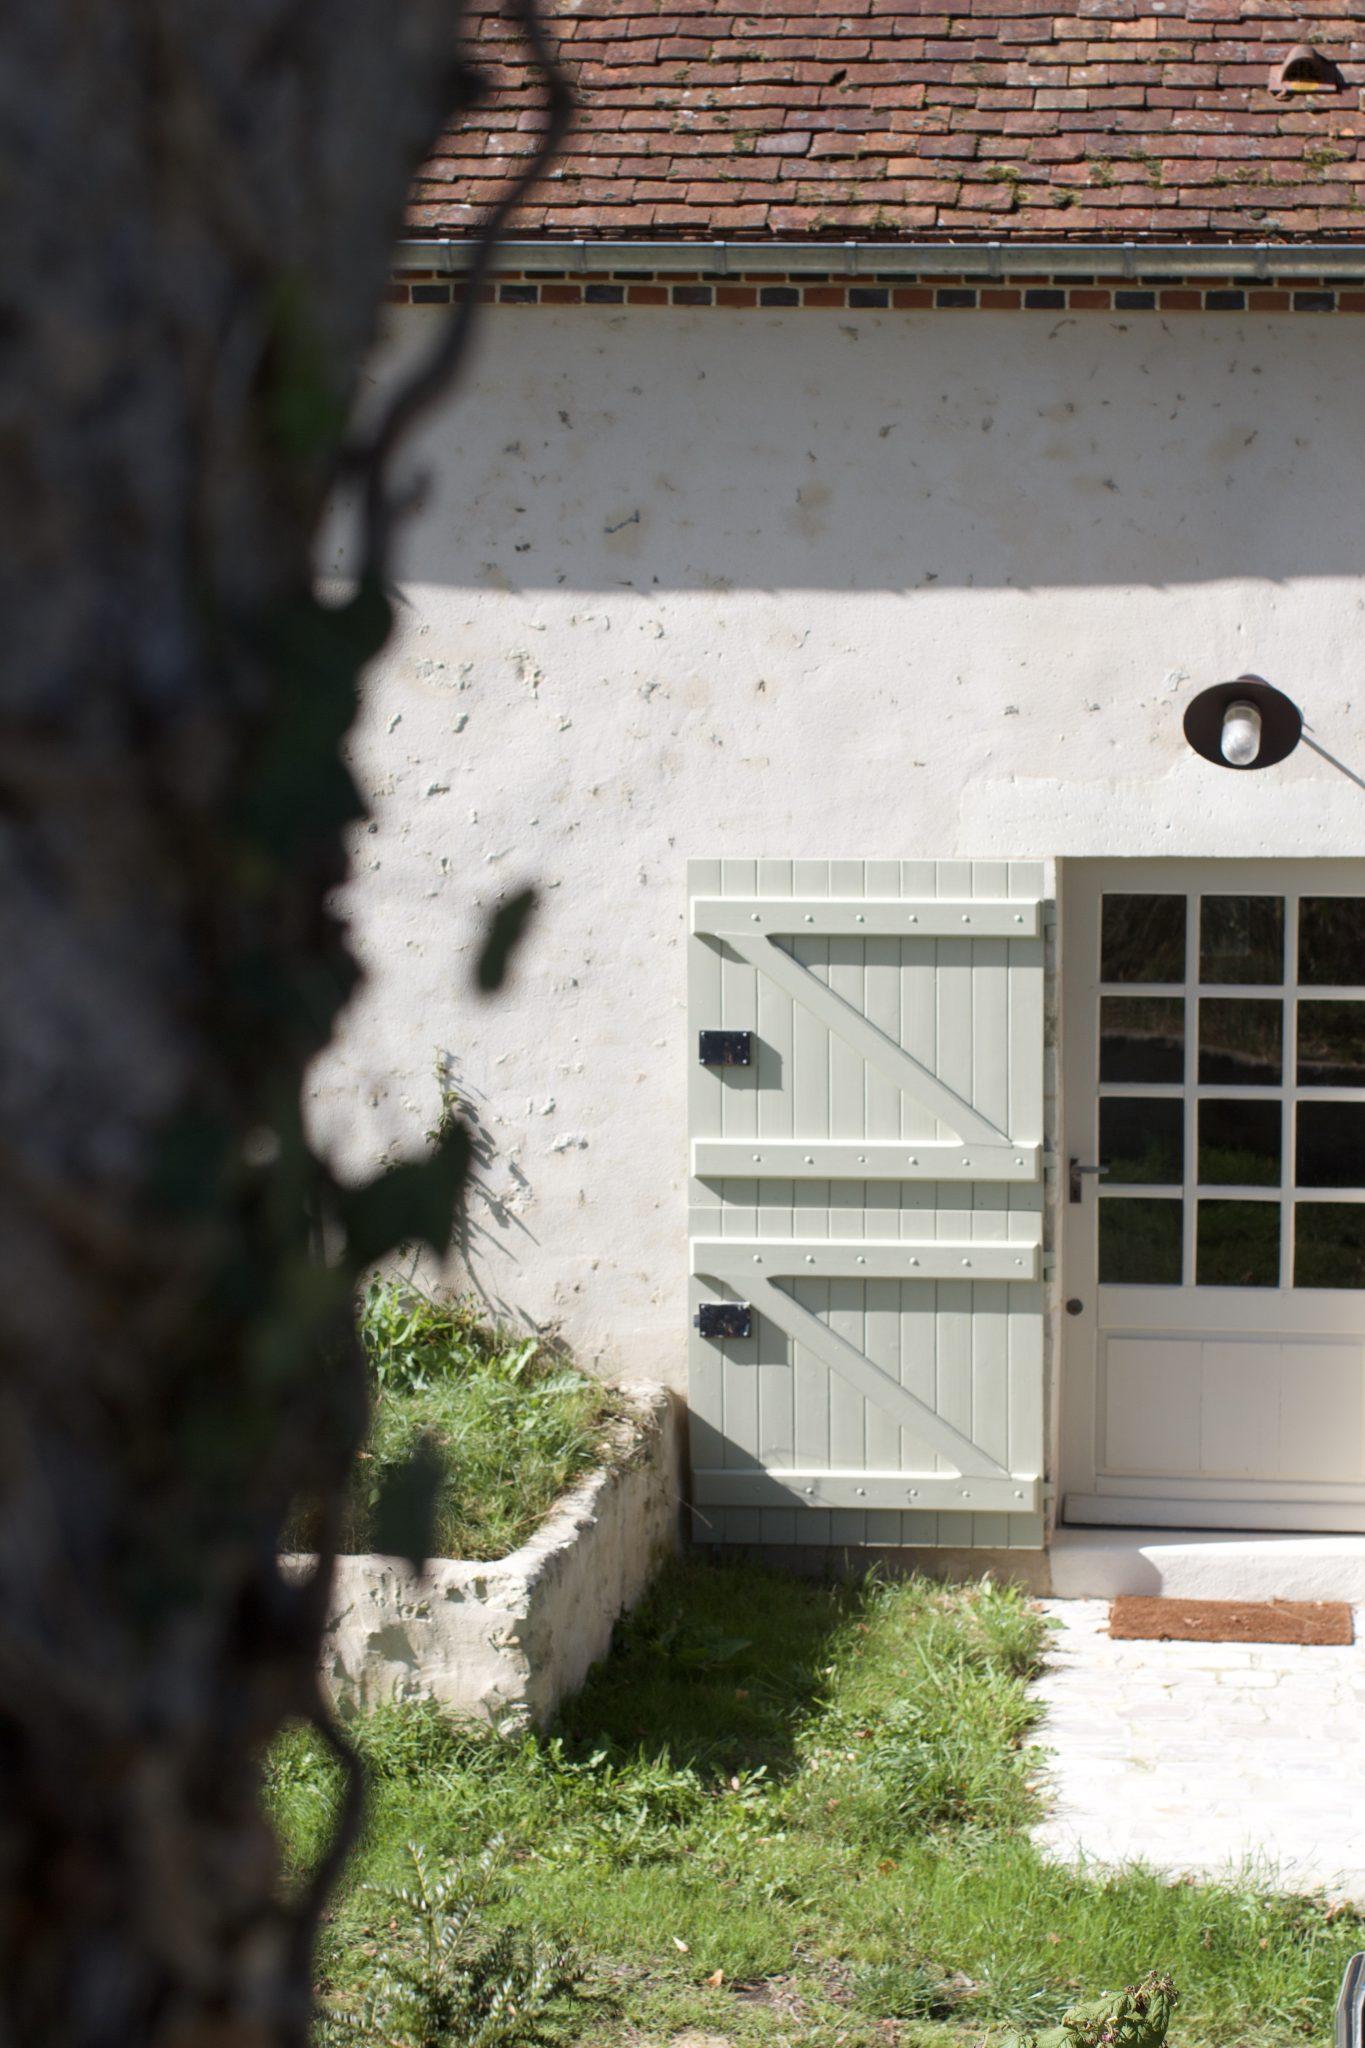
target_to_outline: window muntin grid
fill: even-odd
[[[1365,1288],[1365,898],[1296,892],[1150,891],[1104,891],[1101,904],[1100,1057],[1097,1161],[1110,1169],[1098,1192],[1099,1277],[1102,1284],[1247,1287]]]

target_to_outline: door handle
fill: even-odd
[[[1074,1204],[1081,1201],[1083,1192],[1082,1177],[1088,1175],[1103,1177],[1111,1171],[1107,1165],[1093,1164],[1082,1164],[1077,1157],[1073,1156],[1069,1160],[1069,1201]]]

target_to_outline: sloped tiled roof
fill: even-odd
[[[1318,0],[1304,13],[1285,0],[1003,0],[853,0],[547,0],[547,10],[582,99],[575,132],[560,162],[513,222],[516,235],[624,239],[1187,240],[1365,239],[1364,0]],[[471,0],[470,52],[492,80],[491,96],[421,171],[409,225],[413,235],[461,237],[476,228],[518,155],[531,147],[541,99],[534,70],[498,0]],[[1305,42],[1339,65],[1345,89],[1286,99],[1269,90],[1270,67]]]

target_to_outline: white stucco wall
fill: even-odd
[[[685,856],[1349,855],[1365,840],[1365,687],[1360,676],[1365,425],[1360,326],[1348,316],[914,314],[509,308],[489,312],[475,375],[422,441],[433,490],[406,543],[403,633],[374,680],[354,754],[375,822],[359,835],[347,906],[370,978],[312,1086],[314,1124],[348,1171],[419,1148],[437,1106],[436,1062],[443,1058],[488,1139],[466,1247],[469,1277],[502,1312],[562,1325],[583,1358],[682,1385],[685,1348],[683,878]],[[1238,777],[1206,766],[1183,745],[1179,715],[1195,688],[1249,669],[1287,689],[1338,766],[1304,747],[1278,770]],[[530,878],[544,889],[542,914],[505,997],[480,1003],[469,984],[479,931],[498,895]],[[380,383],[440,315],[400,313]],[[340,538],[325,566],[345,570]]]

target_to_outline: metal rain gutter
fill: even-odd
[[[502,242],[496,262],[499,269],[550,269],[571,275],[597,275],[622,271],[709,273],[718,276],[752,273],[870,275],[878,273],[946,274],[996,278],[1029,274],[1179,278],[1216,275],[1263,278],[1307,275],[1365,279],[1365,243],[1242,244],[1238,243],[960,243],[772,241],[634,241],[522,239]],[[396,259],[400,267],[433,269],[443,274],[461,274],[471,266],[475,244],[468,240],[409,239],[399,242]]]

